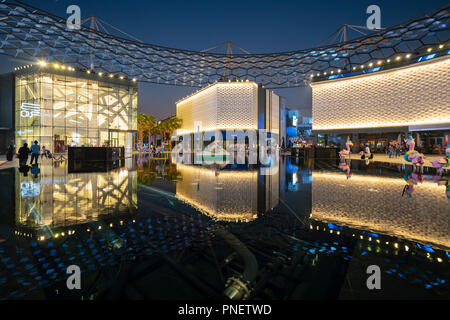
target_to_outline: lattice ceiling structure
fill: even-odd
[[[15,0],[0,0],[0,54],[7,55],[33,61],[43,59],[47,61],[68,64],[81,69],[90,69],[93,63],[95,72],[103,72],[136,79],[143,82],[192,87],[203,87],[216,81],[224,79],[224,74],[229,79],[248,79],[261,84],[268,88],[283,88],[303,86],[308,84],[312,75],[318,72],[325,72],[340,69],[344,71],[368,62],[380,59],[388,59],[402,53],[422,53],[430,46],[443,44],[448,48],[450,36],[449,15],[450,5],[402,24],[351,41],[309,49],[267,54],[223,54],[177,49],[144,43],[107,34],[83,26],[80,30],[68,31],[65,19]]]

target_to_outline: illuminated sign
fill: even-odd
[[[40,195],[40,185],[39,183],[35,183],[31,181],[27,182],[22,182],[20,187],[21,189],[21,194],[22,198],[35,197]]]
[[[23,103],[22,104],[20,109],[20,113],[21,117],[25,118],[29,118],[40,115],[40,106],[39,104]]]
[[[17,134],[20,135],[24,135],[28,133],[33,133],[33,130],[29,129],[25,129],[27,130],[21,130],[17,131]]]

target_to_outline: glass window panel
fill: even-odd
[[[66,99],[66,90],[64,85],[59,85],[55,84],[54,86],[53,84],[53,99],[56,100],[65,101]]]
[[[53,124],[53,117],[52,110],[41,110],[41,125],[44,126],[52,126]]]

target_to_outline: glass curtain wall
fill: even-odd
[[[30,145],[35,139],[53,153],[65,153],[68,146],[125,146],[127,155],[133,151],[133,131],[137,130],[137,88],[133,86],[115,84],[88,79],[63,75],[40,72],[16,76],[15,108],[16,112],[16,144],[20,147],[25,141]]]

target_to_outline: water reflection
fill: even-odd
[[[233,221],[248,222],[257,219],[259,215],[263,214],[278,205],[279,201],[280,185],[280,178],[278,170],[273,170],[274,174],[264,175],[257,168],[245,170],[219,169],[215,166],[207,167],[177,164],[177,170],[181,174],[181,178],[176,182],[176,197],[194,207],[200,211],[218,221]]]
[[[32,175],[26,174],[23,169],[15,171],[15,188],[16,192],[15,201],[15,221],[18,233],[37,237],[41,240],[52,236],[65,228],[99,220],[103,217],[119,214],[135,213],[137,200],[137,176],[136,172],[125,167],[104,173],[68,173],[65,162],[55,166],[48,164],[31,167]]]
[[[336,161],[303,161],[298,158],[283,157],[277,170],[269,172],[247,166],[231,165],[220,168],[173,164],[167,159],[135,159],[138,169],[134,170],[132,165],[105,173],[86,173],[68,174],[65,161],[52,166],[40,165],[36,175],[29,168],[26,176],[17,170],[1,171],[0,194],[5,197],[0,210],[0,298],[59,298],[64,297],[110,299],[223,299],[225,286],[248,288],[249,299],[276,299],[373,298],[378,294],[366,289],[366,266],[373,264],[379,265],[383,273],[383,297],[448,297],[448,252],[435,249],[449,247],[448,201],[445,193],[447,176],[434,176],[434,170],[417,176],[412,197],[401,196],[411,170],[379,163],[347,162],[343,172]],[[79,292],[66,289],[66,267],[76,263],[83,271],[83,288]]]
[[[434,181],[435,176],[412,177],[405,173],[405,179],[398,177],[372,175],[353,172],[351,179],[345,174],[335,172],[313,171],[312,176],[312,218],[324,222],[330,222],[349,227],[376,232],[433,245],[445,249],[450,248],[450,222],[448,200],[445,194],[445,188]],[[408,187],[414,186],[414,197],[402,197],[402,191],[406,180],[411,182]],[[410,181],[414,178],[416,183]]]

